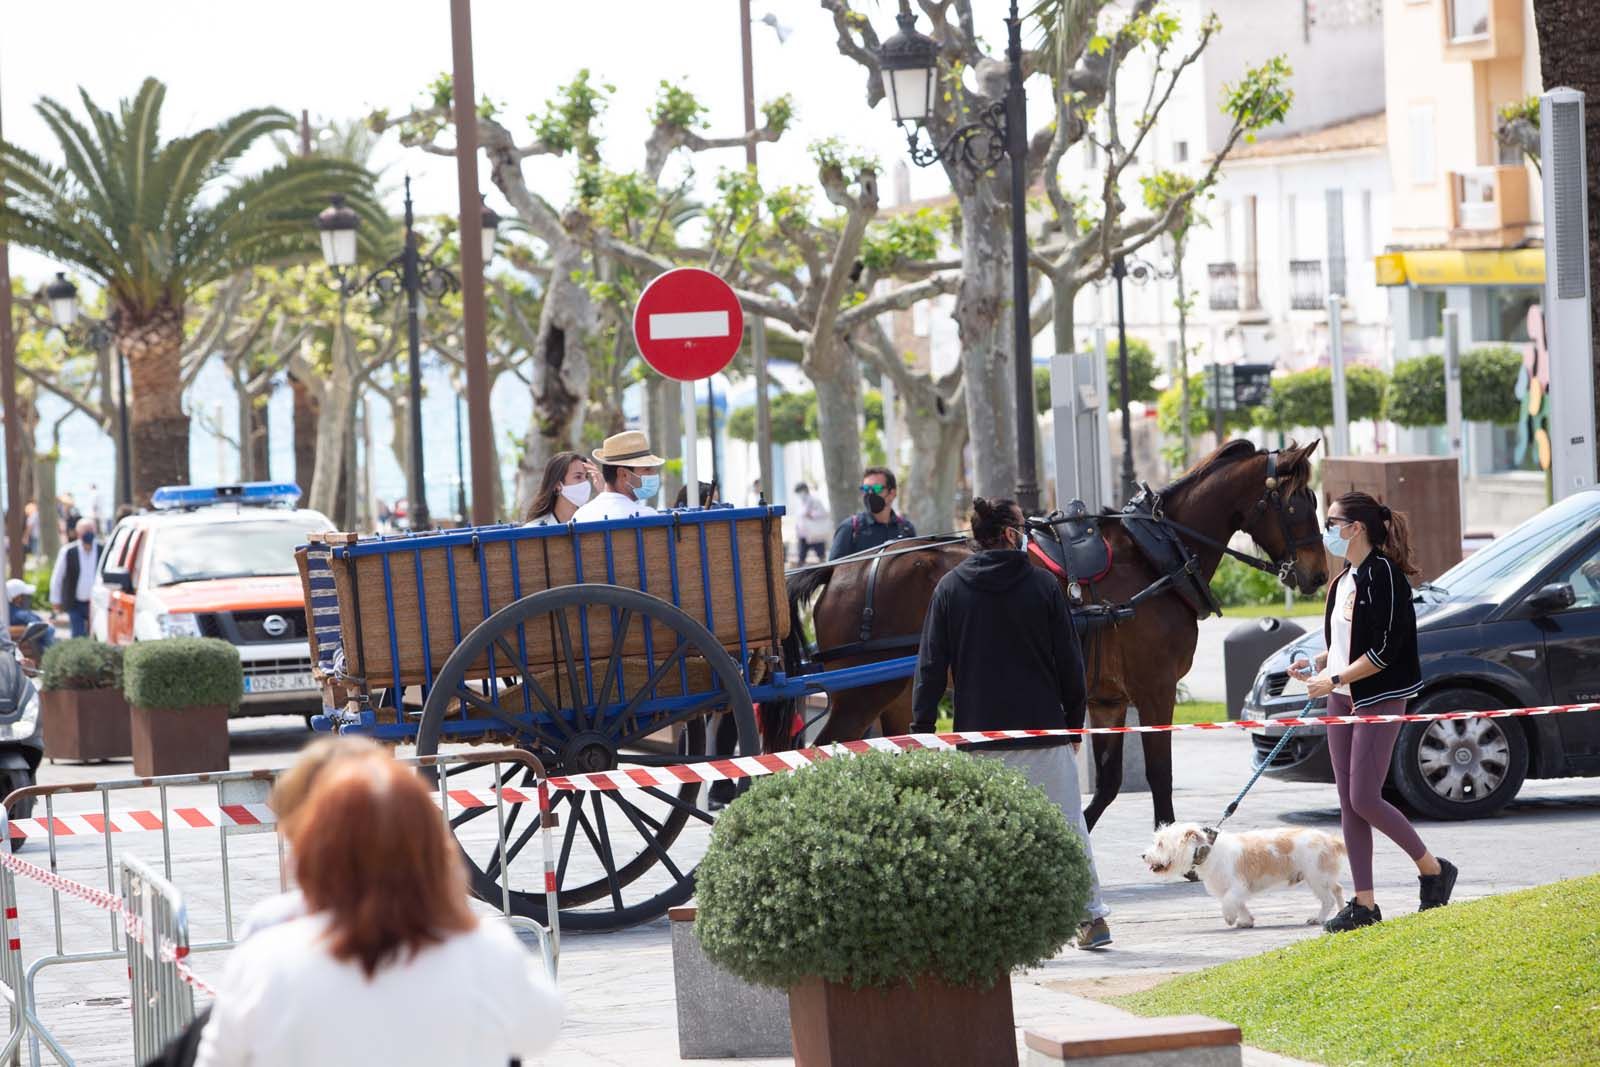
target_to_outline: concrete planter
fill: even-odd
[[[930,1067],[1016,1067],[1018,1060],[1010,980],[1007,974],[988,990],[953,987],[929,976],[919,977],[914,988],[906,982],[886,990],[853,988],[814,977],[789,989],[791,1027],[796,1067],[896,1067],[905,1063]]]
[[[92,761],[127,758],[132,754],[129,705],[120,690],[114,688],[45,690],[40,692],[41,731],[46,756],[52,760]]]
[[[135,774],[141,778],[229,770],[229,707],[218,704],[175,709],[161,709],[133,706],[131,717],[132,751]]]
[[[686,906],[670,908],[674,977],[680,1057],[684,1059],[739,1059],[791,1056],[788,996],[784,991],[746,983],[706,958],[695,932],[696,907]]]

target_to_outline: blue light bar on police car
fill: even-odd
[[[291,483],[252,482],[233,485],[207,486],[163,486],[154,491],[151,498],[152,507],[159,510],[173,510],[231,503],[260,506],[275,504],[293,506],[302,496],[299,486]]]

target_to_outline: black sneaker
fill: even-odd
[[[1337,915],[1323,924],[1326,932],[1335,933],[1345,932],[1376,924],[1382,921],[1381,909],[1375,904],[1371,909],[1361,905],[1352,898]]]
[[[1436,875],[1419,875],[1420,891],[1420,901],[1419,912],[1446,905],[1449,901],[1459,872],[1456,866],[1446,859],[1439,858],[1440,873]]]

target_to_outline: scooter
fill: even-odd
[[[44,754],[40,723],[39,695],[32,679],[38,673],[37,668],[26,662],[21,649],[34,646],[49,629],[47,624],[40,622],[29,625],[16,644],[11,641],[4,628],[0,626],[0,798],[36,783],[36,774]],[[30,818],[34,807],[34,798],[28,797],[19,801],[8,813],[11,819]]]

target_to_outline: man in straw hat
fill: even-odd
[[[572,521],[580,523],[654,515],[658,512],[648,502],[656,497],[660,489],[660,469],[666,460],[654,454],[644,433],[630,430],[606,438],[601,447],[592,453],[593,460],[600,465],[605,490],[578,509]]]

